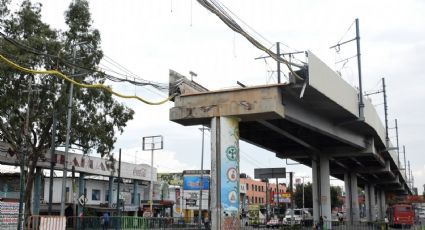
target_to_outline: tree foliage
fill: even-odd
[[[304,207],[307,208],[311,208],[313,207],[312,188],[312,184],[310,183],[306,183],[308,184],[304,184]],[[303,199],[302,196],[303,186],[302,184],[298,184],[297,186],[296,184],[296,189],[294,194],[295,202],[296,206],[301,208],[302,207],[303,207],[302,203]]]
[[[9,39],[0,36],[0,53],[4,56],[23,66],[33,69],[56,69],[68,75],[72,75],[76,81],[89,84],[104,83],[105,79],[99,74],[93,70],[103,57],[100,47],[100,32],[93,28],[88,2],[84,0],[73,1],[65,13],[65,20],[67,28],[63,31],[53,29],[41,20],[42,6],[39,2],[35,4],[28,0],[24,1],[16,12],[10,13],[8,7],[10,0],[0,0],[0,28]],[[47,160],[46,152],[50,147],[50,141],[53,112],[58,113],[58,120],[56,145],[64,145],[66,133],[66,112],[68,101],[69,83],[53,76],[37,75],[20,72],[0,62],[0,140],[9,143],[12,151],[19,152],[26,148],[26,161],[28,177],[26,184],[25,197],[27,210],[29,210],[29,203],[35,167],[38,160]],[[74,87],[72,113],[71,137],[70,142],[72,146],[78,147],[85,153],[95,152],[103,156],[111,152],[116,139],[116,133],[122,133],[127,122],[133,118],[134,111],[116,101],[109,93],[99,90]],[[24,136],[27,110],[30,113],[29,119],[28,134]],[[32,93],[28,93],[30,78],[32,83]],[[77,58],[73,58],[74,51]]]
[[[336,186],[332,186],[330,187],[331,199],[331,206],[332,208],[337,207],[341,207],[342,203],[342,201],[338,198],[342,196],[342,191],[340,187]],[[312,185],[310,182],[304,185],[304,207],[307,208],[312,208],[313,206],[312,189]],[[300,208],[302,207],[302,192],[303,188],[302,184],[300,184],[296,186],[296,190],[294,194],[295,202],[296,206]]]
[[[341,207],[343,203],[344,202],[340,199],[342,195],[342,191],[341,187],[337,186],[332,186],[330,187],[331,199],[331,207],[333,208],[337,207]]]

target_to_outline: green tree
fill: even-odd
[[[343,202],[340,198],[342,195],[342,191],[341,187],[337,186],[332,186],[330,187],[331,199],[331,206],[332,208],[337,207],[341,207],[343,203]]]
[[[331,206],[332,208],[336,207],[340,207],[343,203],[339,198],[342,194],[342,189],[338,186],[332,186],[330,187],[331,199]],[[304,185],[304,204],[305,208],[312,208],[313,206],[312,191],[312,185],[310,182]],[[297,207],[301,208],[302,206],[302,191],[303,187],[302,184],[300,184],[296,186],[296,190],[294,193],[295,203]]]
[[[13,39],[0,38],[0,53],[17,63],[28,68],[37,69],[56,69],[68,75],[75,69],[74,80],[89,84],[104,83],[104,77],[93,70],[102,58],[103,54],[100,48],[100,34],[98,30],[92,28],[88,2],[84,0],[73,1],[65,13],[65,21],[68,27],[64,32],[53,29],[41,20],[42,4],[34,4],[28,0],[24,1],[16,12],[9,14],[7,7],[9,0],[0,0],[4,3],[0,7],[0,25],[3,29],[7,37]],[[56,145],[64,145],[66,133],[66,109],[68,102],[69,83],[59,78],[52,76],[42,76],[20,72],[1,62],[0,67],[0,140],[6,142],[10,145],[10,151],[19,152],[26,148],[26,155],[27,177],[24,196],[27,215],[30,209],[30,200],[35,169],[37,161],[49,159],[46,153],[50,146],[50,141],[53,111],[59,112]],[[109,93],[96,89],[88,89],[75,87],[73,97],[71,135],[70,142],[72,146],[78,147],[85,153],[92,151],[104,156],[110,153],[116,140],[116,133],[122,133],[127,122],[133,118],[134,111],[116,101]],[[28,91],[29,79],[32,79],[33,92],[28,103]],[[25,136],[26,114],[29,108],[29,121],[28,132]],[[77,58],[73,60],[73,52],[75,48]]]
[[[304,185],[304,207],[307,208],[312,208],[313,203],[312,194],[312,185],[310,182]],[[303,206],[302,203],[303,200],[302,195],[303,188],[302,184],[298,184],[297,186],[296,184],[296,189],[294,193],[295,202],[296,206],[297,207],[301,208]]]

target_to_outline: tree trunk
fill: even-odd
[[[25,186],[24,198],[25,208],[25,217],[27,218],[32,215],[31,214],[31,199],[33,184],[35,176],[35,170],[38,159],[39,158],[37,153],[33,152],[30,156],[29,167],[28,166],[27,178]],[[34,197],[34,199],[41,199],[38,197]]]

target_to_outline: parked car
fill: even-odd
[[[419,211],[418,217],[421,219],[425,219],[425,211],[421,211],[420,213]]]
[[[293,210],[288,208],[283,219],[283,224],[286,225],[291,225],[291,218],[293,213],[293,216],[292,223],[297,225],[302,224],[308,223],[312,222],[312,217],[310,213],[306,210],[300,209],[295,209]]]
[[[280,224],[280,221],[277,219],[271,219],[267,222],[266,227],[269,228],[275,228],[273,227],[279,228]]]

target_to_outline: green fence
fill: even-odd
[[[67,217],[67,229],[84,229],[89,230],[102,229],[106,227],[109,229],[123,229],[127,230],[136,229],[174,229],[178,228],[189,229],[199,229],[197,219],[185,218],[151,218],[128,216],[119,217],[113,216],[109,217],[109,222],[102,222],[102,218],[97,216],[88,216],[84,217]],[[205,228],[205,224],[203,223],[201,228]]]

